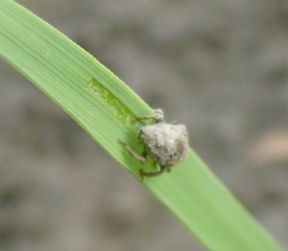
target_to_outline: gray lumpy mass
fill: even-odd
[[[175,125],[163,122],[152,125],[146,126],[142,128],[140,134],[140,138],[144,143],[149,153],[153,159],[163,167],[170,167],[184,160],[187,155],[189,147],[188,138],[188,134],[185,125]]]

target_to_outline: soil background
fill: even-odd
[[[211,167],[213,171],[262,224],[288,248],[288,219],[288,53],[288,3],[283,0],[240,0],[190,1],[96,0],[51,0],[47,1],[21,0],[19,2],[64,33],[94,56],[123,80],[150,105],[164,110],[168,121],[178,121],[187,125],[192,147]],[[105,250],[169,251],[204,250],[185,228],[128,173],[114,162],[74,121],[22,76],[1,60],[0,69],[0,250]]]

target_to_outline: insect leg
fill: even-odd
[[[160,109],[154,109],[154,113],[155,113],[154,115],[150,115],[146,116],[137,117],[136,120],[140,120],[153,119],[157,121],[157,122],[164,121],[164,114],[162,110]]]
[[[140,173],[141,177],[145,176],[150,177],[157,176],[163,173],[166,169],[166,167],[162,167],[161,165],[161,169],[159,171],[153,172],[146,172],[142,169],[140,169]]]
[[[132,156],[138,160],[143,164],[146,162],[146,158],[137,154],[136,152],[132,150],[128,144],[129,143],[123,142],[125,141],[120,140],[120,144],[121,142],[124,146]]]
[[[155,119],[155,116],[153,115],[149,115],[151,116],[145,116],[137,117],[136,120],[144,120],[151,119]]]

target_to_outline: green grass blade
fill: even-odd
[[[141,152],[142,147],[138,142],[137,137],[141,123],[135,123],[135,117],[152,114],[151,108],[146,104],[117,77],[90,55],[58,31],[13,1],[7,0],[0,0],[0,55],[61,107],[121,165],[139,180],[138,171],[141,166],[138,161],[131,157],[119,142],[119,138],[128,142],[137,152]],[[204,245],[212,250],[251,250],[255,251],[276,250],[282,249],[234,198],[225,187],[221,184],[191,149],[188,159],[175,168],[171,174],[164,174],[160,177],[144,179],[143,185],[174,213]],[[151,161],[144,168],[152,168]]]

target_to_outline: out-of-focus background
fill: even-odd
[[[189,129],[191,145],[210,166],[216,174],[233,192],[262,224],[268,228],[284,245],[288,246],[288,167],[288,5],[286,0],[258,0],[176,1],[158,0],[154,1],[118,0],[95,1],[89,0],[51,0],[47,1],[21,0],[19,2],[63,32],[93,55],[121,78],[153,107],[165,109],[167,120],[185,123]],[[1,89],[0,94],[0,250],[135,250],[139,251],[154,250],[204,250],[180,223],[141,186],[136,180],[114,162],[76,123],[24,78],[4,62],[0,61]]]

